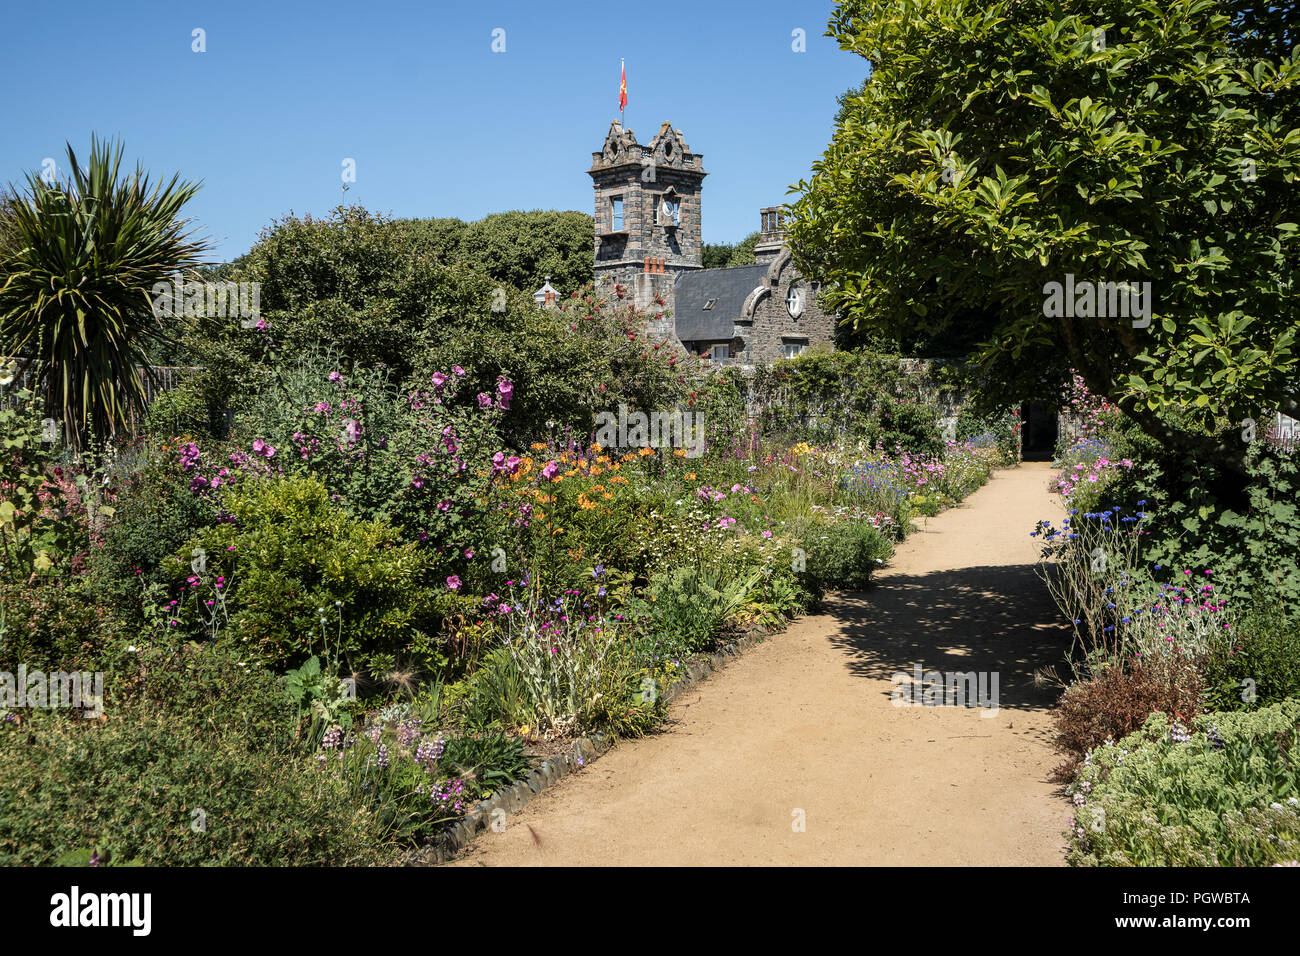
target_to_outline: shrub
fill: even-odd
[[[248,740],[239,733],[196,729],[169,716],[144,714],[129,720],[89,721],[40,713],[20,724],[0,723],[0,757],[6,769],[0,780],[0,863],[7,865],[50,865],[69,852],[94,849],[110,852],[115,859],[171,866],[351,865],[383,862],[389,854],[370,815],[328,778],[314,772],[303,757],[248,747]]]
[[[1276,597],[1261,596],[1239,617],[1231,631],[1222,635],[1201,664],[1209,706],[1216,710],[1233,710],[1267,706],[1289,698],[1300,698],[1300,626]]]
[[[521,700],[530,716],[529,724],[564,734],[597,726],[609,718],[611,702],[623,702],[629,697],[628,674],[637,667],[628,652],[620,622],[602,606],[603,587],[585,596],[576,589],[566,590],[563,595],[549,600],[536,585],[490,603],[523,694]],[[644,707],[653,713],[656,695],[649,695]]]
[[[29,669],[96,670],[105,648],[112,639],[111,610],[83,579],[53,578],[17,585],[0,582],[0,670],[15,672],[19,664],[25,664]]]
[[[954,438],[959,443],[965,443],[975,448],[990,448],[996,451],[996,463],[1000,465],[1013,465],[1019,460],[1021,447],[1021,424],[1018,417],[1007,412],[1001,414],[979,413],[969,404],[959,410],[955,426]]]
[[[763,569],[751,567],[720,567],[704,565],[679,567],[653,576],[649,588],[649,607],[638,612],[646,619],[649,630],[662,642],[664,653],[682,655],[712,650],[725,622],[739,611],[763,578]]]
[[[106,527],[102,545],[91,553],[91,576],[95,587],[110,600],[117,614],[134,625],[143,622],[142,587],[150,585],[165,585],[171,578],[170,570],[164,566],[165,559],[172,555],[181,544],[215,521],[216,511],[209,500],[190,492],[189,478],[164,449],[157,453],[150,453],[143,467],[125,478],[119,488],[113,519]]]
[[[1108,740],[1116,740],[1140,728],[1151,714],[1161,711],[1186,720],[1200,712],[1201,680],[1191,656],[1173,653],[1164,657],[1133,661],[1101,668],[1097,673],[1068,687],[1053,713],[1057,747],[1067,755],[1067,761],[1056,770],[1057,779],[1066,780],[1088,753]]]
[[[187,732],[199,735],[217,730],[238,738],[249,751],[285,750],[299,735],[294,706],[286,693],[284,678],[241,659],[238,648],[226,641],[206,645],[175,639],[150,641],[133,650],[123,649],[111,663],[105,686],[105,709],[114,718],[134,719],[139,715],[160,718]]]
[[[231,517],[191,539],[174,558],[173,575],[184,594],[177,620],[192,627],[211,621],[218,628],[226,623],[250,662],[276,669],[304,660],[317,649],[328,648],[329,655],[378,675],[391,670],[401,654],[413,654],[427,667],[440,653],[430,636],[436,623],[429,557],[413,543],[400,544],[394,529],[382,522],[357,520],[332,503],[324,486],[314,479],[267,479],[247,481],[227,492],[223,502]],[[192,574],[191,554],[198,547],[206,554],[206,574]]]
[[[862,590],[867,587],[876,568],[893,554],[893,544],[875,528],[865,522],[851,521],[834,521],[813,526],[805,536],[808,570],[823,586],[835,589]]]
[[[1139,731],[1095,750],[1069,788],[1078,809],[1070,835],[1069,862],[1078,865],[1137,866],[1257,866],[1298,860],[1300,850],[1300,701],[1289,700],[1252,713],[1207,713],[1191,721],[1171,721],[1166,714],[1152,714]]]

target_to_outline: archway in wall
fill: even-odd
[[[1054,456],[1059,424],[1057,412],[1041,401],[1030,401],[1022,404],[1021,409],[1022,433],[1022,461],[1051,461]]]

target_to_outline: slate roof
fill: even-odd
[[[751,292],[760,285],[768,270],[767,264],[701,270],[679,273],[674,286],[674,321],[677,338],[681,341],[724,341],[733,338],[734,322],[742,317],[744,302]],[[716,299],[715,307],[707,311],[703,308],[709,299]]]

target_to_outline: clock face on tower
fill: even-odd
[[[792,284],[789,289],[786,296],[786,307],[789,314],[792,318],[798,319],[804,311],[805,305],[805,296],[804,291],[801,286]]]

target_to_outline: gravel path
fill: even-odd
[[[1038,544],[1027,535],[1039,518],[1059,517],[1059,507],[1046,490],[1049,466],[1029,463],[1001,472],[959,507],[920,523],[867,593],[829,595],[821,613],[804,617],[674,701],[665,731],[650,738],[625,742],[508,818],[504,832],[485,832],[451,865],[1060,865],[1070,807],[1047,778],[1058,759],[1050,745],[1047,711],[1057,694],[1032,686],[1033,669],[1059,663],[1069,641],[1033,568]],[[977,708],[892,706],[893,674],[911,674],[916,663],[925,670],[998,672],[1001,707],[991,716]]]

